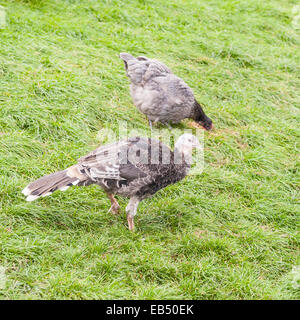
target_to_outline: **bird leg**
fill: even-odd
[[[168,127],[168,129],[172,130],[172,128],[171,124],[167,121],[162,123]]]
[[[108,212],[112,212],[112,214],[118,214],[119,212],[120,206],[117,201],[112,194],[108,193],[107,194],[107,195],[111,202],[111,207]]]
[[[167,121],[163,121],[158,118],[156,118],[154,122],[154,124],[158,123],[159,122],[163,125],[167,126],[170,130],[172,130],[172,126],[171,126],[169,121],[165,120]]]
[[[129,202],[126,208],[127,217],[128,225],[130,231],[134,231],[134,216],[135,216],[137,212],[137,208],[140,201],[138,198],[134,197],[133,197],[131,198],[130,198]]]
[[[152,132],[152,122],[148,117],[149,125]]]

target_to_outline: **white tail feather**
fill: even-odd
[[[36,195],[29,195],[26,199],[26,201],[30,201],[30,202],[35,200],[40,197]]]
[[[31,191],[30,190],[28,187],[25,187],[22,191],[22,192],[25,196],[29,195]]]

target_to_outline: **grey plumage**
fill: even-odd
[[[37,180],[30,184],[22,191],[25,196],[27,196],[27,201],[32,201],[40,197],[49,195],[55,191],[60,190],[64,191],[70,186],[78,184],[79,180],[75,177],[71,177],[67,175],[67,170],[62,170],[64,171],[59,171],[52,174],[47,175]]]
[[[177,123],[186,118],[191,118],[200,123],[205,129],[210,130],[212,127],[212,120],[206,116],[200,104],[196,101],[192,89],[181,79],[172,73],[170,69],[162,63],[154,59],[150,59],[144,56],[134,57],[128,53],[120,53],[120,58],[124,61],[126,73],[131,82],[130,90],[133,101],[136,107],[147,116],[151,125],[152,121],[166,123]]]
[[[111,211],[116,214],[120,208],[114,196],[116,194],[131,198],[126,209],[129,227],[132,231],[134,227],[133,218],[136,213],[138,204],[140,201],[154,194],[159,190],[184,178],[188,172],[190,165],[190,160],[192,148],[200,146],[196,137],[190,134],[185,134],[180,137],[175,145],[175,150],[171,151],[168,147],[159,141],[151,139],[136,137],[99,147],[95,150],[87,155],[79,159],[78,163],[64,170],[43,177],[29,184],[22,192],[27,197],[27,201],[32,201],[40,197],[47,196],[57,190],[65,190],[72,185],[85,186],[92,184],[96,184],[104,189],[111,201]]]

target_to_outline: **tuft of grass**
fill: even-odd
[[[32,0],[1,0],[0,4],[6,9],[7,25],[0,33],[0,266],[5,268],[5,285],[0,287],[0,298],[8,299],[299,299],[299,259],[299,92],[300,38],[292,24],[295,1],[259,0],[160,1],[148,0],[144,1]],[[28,204],[20,192],[27,183],[45,174],[67,167],[98,144],[98,131],[104,127],[117,131],[116,120],[127,121],[129,127],[149,132],[146,120],[132,104],[123,65],[117,54],[123,51],[156,58],[164,62],[193,88],[196,96],[214,122],[215,130],[205,134],[205,169],[201,176],[192,176],[159,192],[156,196],[141,203],[136,220],[137,230],[133,235],[128,231],[124,212],[118,217],[108,214],[109,204],[103,192],[95,186],[71,189]],[[127,200],[119,198],[122,208]]]

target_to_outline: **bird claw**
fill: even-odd
[[[109,210],[108,213],[110,212],[115,215],[118,214],[119,214],[120,210],[120,206],[116,204],[113,204]]]
[[[130,215],[127,215],[128,226],[130,231],[134,231],[134,217]]]
[[[169,122],[167,123],[166,124],[170,131],[171,129],[172,131],[172,127]]]
[[[167,122],[161,122],[163,125],[168,127],[168,129],[172,130],[172,126],[171,126],[170,122],[166,121]]]

